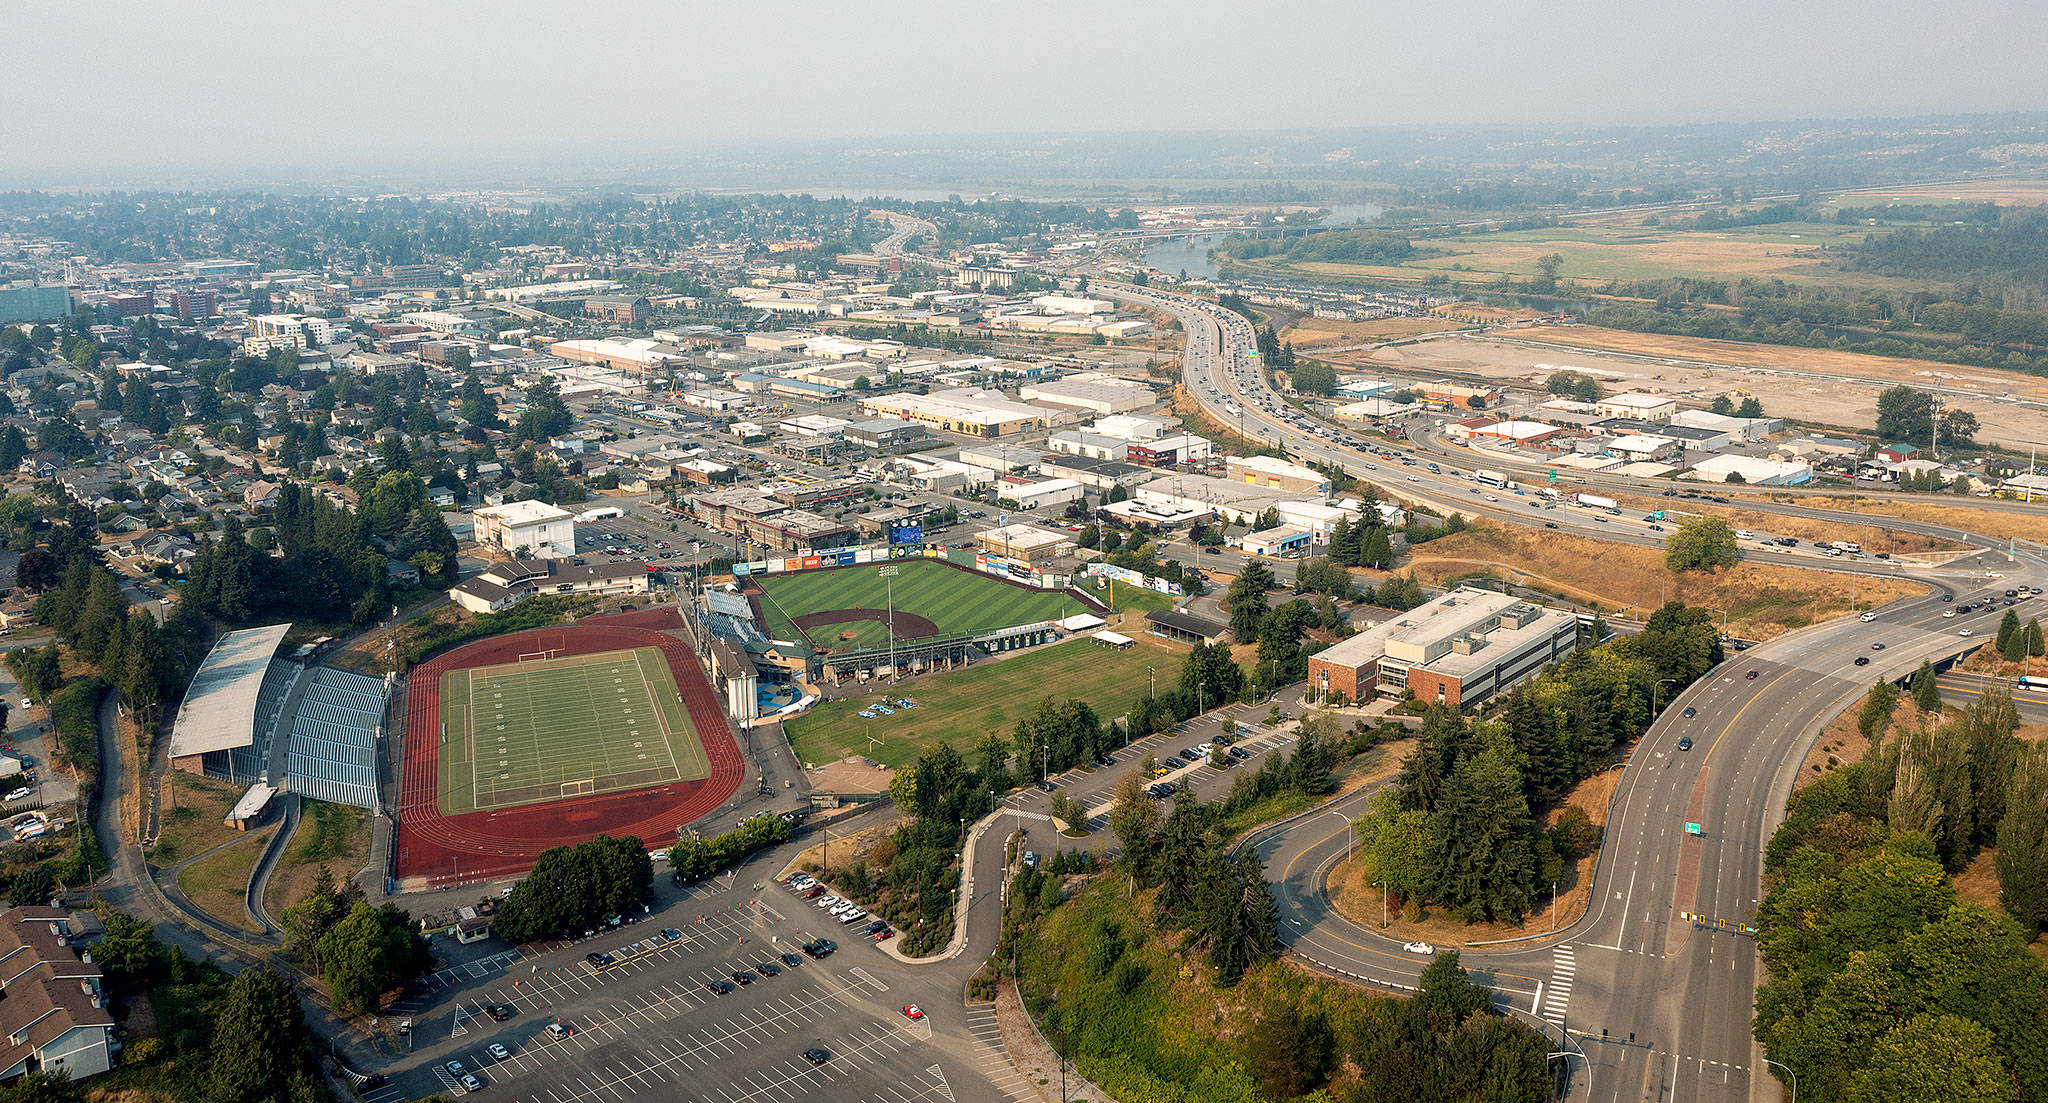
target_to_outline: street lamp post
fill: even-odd
[[[1665,678],[1659,680],[1657,684],[1653,688],[1653,719],[1661,710],[1659,698],[1662,685],[1674,682],[1681,679],[1675,678]]]
[[[1765,1057],[1764,1062],[1767,1066],[1775,1066],[1784,1070],[1791,1079],[1792,1097],[1790,1103],[1796,1103],[1797,1097],[1797,1080],[1796,1073],[1785,1064]]]

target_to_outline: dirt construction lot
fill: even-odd
[[[1538,387],[1555,370],[1572,369],[1601,378],[1610,392],[1642,390],[1674,396],[1683,403],[1705,407],[1716,395],[1755,396],[1768,414],[1828,426],[1866,429],[1874,423],[1876,394],[1894,383],[1943,389],[1945,403],[1974,413],[1982,424],[1978,439],[2022,448],[2048,439],[2048,408],[2004,400],[2004,396],[2048,404],[2048,380],[2004,372],[1860,354],[1620,332],[1593,327],[1555,327],[1526,335],[1500,338],[1451,337],[1365,352],[1328,355],[1332,365],[1353,370],[1375,369],[1418,380],[1460,375]],[[1685,362],[1658,362],[1647,356]]]

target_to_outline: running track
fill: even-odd
[[[745,762],[693,651],[683,640],[641,625],[673,621],[673,612],[657,618],[638,612],[566,626],[538,629],[473,642],[430,660],[411,671],[395,846],[397,876],[412,889],[459,884],[525,872],[542,851],[606,834],[638,836],[651,845],[665,845],[679,828],[715,810],[735,793],[745,776]],[[652,646],[658,648],[666,658],[709,759],[711,775],[702,780],[515,808],[447,816],[439,809],[439,691],[443,674],[450,670],[515,661],[519,655],[554,649],[573,655]]]

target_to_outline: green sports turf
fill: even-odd
[[[444,814],[460,814],[707,777],[708,759],[660,650],[649,647],[553,659],[543,659],[450,671],[442,677],[440,708],[445,733],[440,754],[440,807]]]
[[[1003,628],[1093,611],[1070,593],[1060,590],[1032,590],[1015,587],[983,573],[926,560],[900,560],[894,564],[900,571],[893,581],[893,609],[927,618],[946,634]],[[789,618],[811,613],[854,608],[885,610],[891,599],[891,588],[877,570],[884,564],[866,564],[852,567],[755,576],[765,593],[760,602],[770,637],[788,640],[804,638]],[[812,643],[824,649],[847,650],[886,645],[886,627],[878,621],[858,621],[820,628]],[[855,632],[855,639],[840,639],[842,632]]]

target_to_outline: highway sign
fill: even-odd
[[[1688,822],[1685,824],[1686,832],[1691,835],[1698,835],[1702,834],[1702,828],[1701,824],[1694,822]]]

